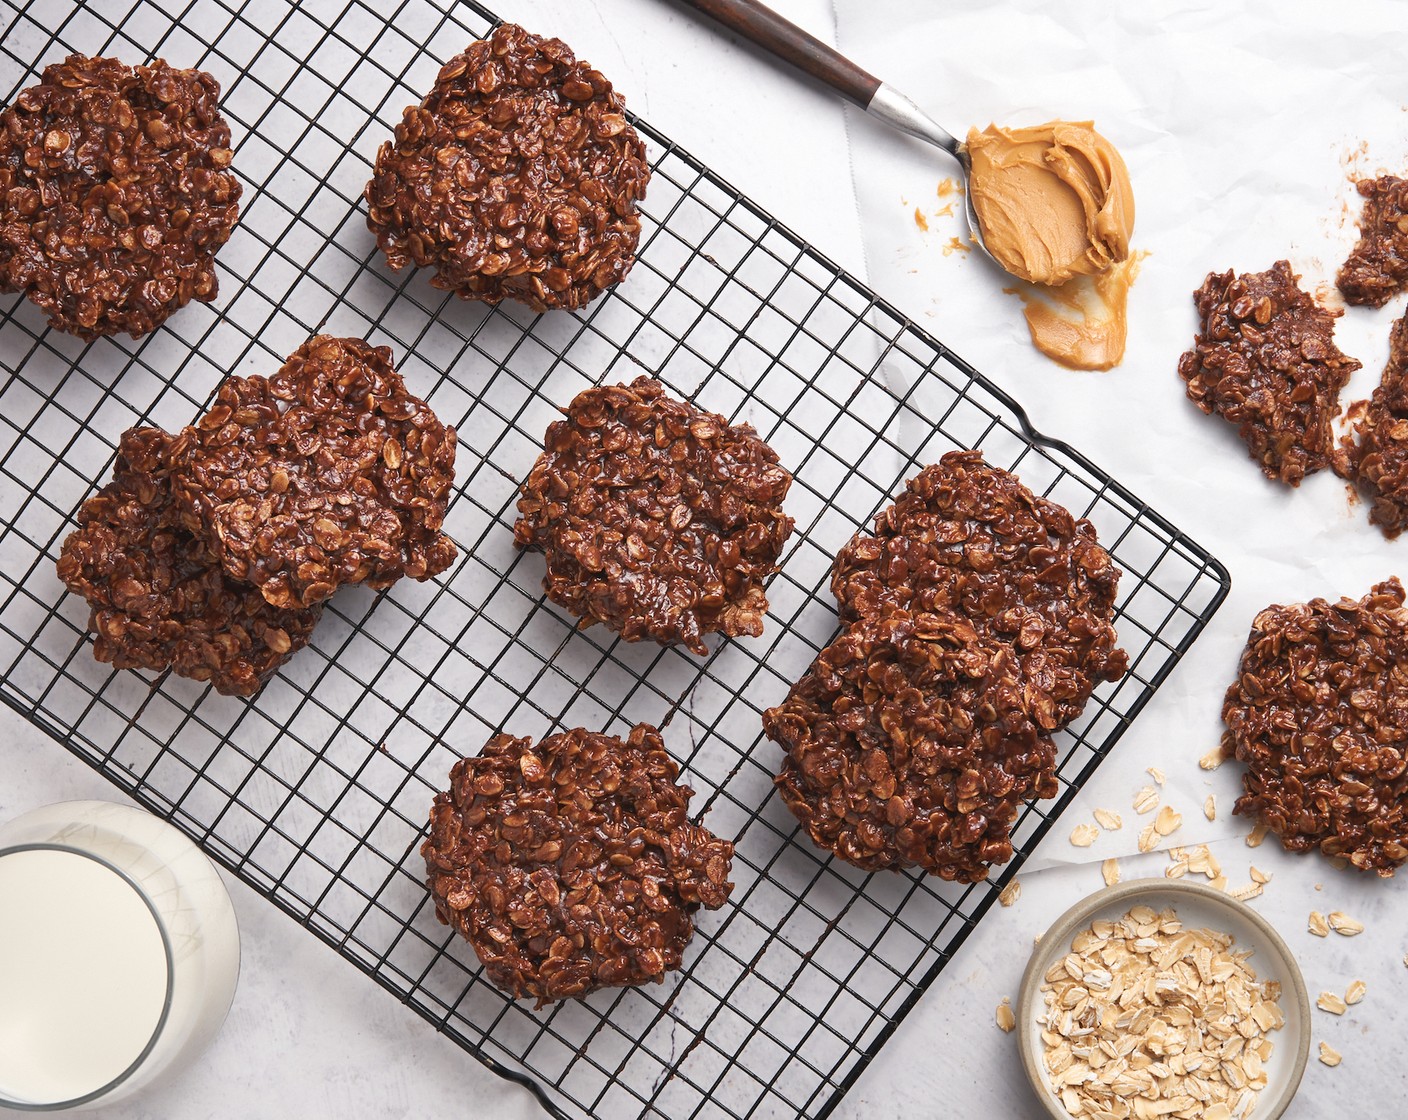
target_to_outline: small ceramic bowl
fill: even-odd
[[[1280,1006],[1286,1025],[1270,1034],[1275,1049],[1265,1066],[1269,1082],[1259,1095],[1255,1113],[1258,1120],[1277,1120],[1287,1109],[1300,1083],[1308,1061],[1312,1034],[1310,1002],[1301,972],[1285,942],[1260,914],[1219,890],[1198,883],[1160,878],[1130,881],[1099,891],[1071,907],[1048,929],[1033,952],[1022,978],[1016,1013],[1019,1049],[1025,1072],[1047,1114],[1055,1120],[1070,1120],[1070,1116],[1046,1078],[1038,1017],[1045,1008],[1041,989],[1045,974],[1056,961],[1068,953],[1074,936],[1097,919],[1119,920],[1134,906],[1145,905],[1156,911],[1172,908],[1185,928],[1205,928],[1224,932],[1236,938],[1232,948],[1255,950],[1248,962],[1259,982],[1274,980],[1281,982]]]

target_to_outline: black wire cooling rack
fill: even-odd
[[[221,298],[184,309],[148,339],[84,343],[48,330],[30,304],[8,297],[0,317],[0,696],[139,801],[195,838],[211,855],[497,1072],[527,1084],[556,1117],[825,1117],[988,910],[996,896],[1196,637],[1227,592],[1227,572],[1206,552],[1073,450],[1038,436],[1013,401],[660,134],[638,122],[653,159],[641,258],[622,287],[579,314],[492,310],[443,297],[419,274],[389,274],[365,228],[361,192],[374,150],[447,59],[494,24],[490,11],[455,1],[122,0],[86,5],[67,0],[0,1],[0,88],[12,94],[70,51],[204,67],[221,81],[245,191],[239,228],[220,256]],[[778,701],[837,627],[826,580],[831,556],[922,465],[957,446],[972,447],[1094,523],[1124,572],[1117,627],[1133,666],[1126,679],[1099,689],[1082,719],[1062,736],[1061,797],[1025,810],[1015,834],[1017,856],[995,881],[963,888],[914,874],[866,874],[821,856],[771,790],[779,751],[761,736],[760,711]],[[94,661],[84,631],[87,607],[58,584],[53,564],[77,506],[107,477],[119,432],[141,422],[176,428],[191,420],[227,372],[267,372],[319,329],[390,344],[409,385],[460,431],[458,479],[447,527],[462,547],[457,565],[434,582],[336,596],[313,639],[252,703],[228,698],[188,680],[112,670]],[[431,798],[455,760],[501,729],[532,737],[573,725],[621,733],[638,720],[662,724],[713,831],[736,841],[735,892],[727,909],[704,916],[682,972],[647,990],[606,992],[534,1013],[484,982],[473,954],[433,918],[418,850]],[[515,492],[559,406],[587,386],[646,370],[706,408],[752,422],[797,476],[787,505],[796,522],[762,638],[717,644],[708,659],[577,630],[541,596],[542,558],[512,549]]]

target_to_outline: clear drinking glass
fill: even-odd
[[[0,1109],[35,1111],[99,1107],[133,1094],[200,1053],[216,1035],[232,1002],[239,969],[239,938],[233,906],[218,873],[201,851],[176,829],[143,810],[101,801],[77,801],[44,806],[0,826]]]

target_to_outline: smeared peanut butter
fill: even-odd
[[[1124,355],[1127,335],[1127,294],[1137,274],[1142,255],[1137,253],[1096,276],[1079,276],[1058,287],[1025,284],[1019,289],[1011,289],[1024,303],[1024,314],[1034,346],[1049,358],[1068,368],[1080,370],[1107,370],[1119,364]]]
[[[1034,286],[1019,291],[1034,345],[1045,355],[1072,369],[1110,369],[1123,359],[1127,329],[1126,316],[1128,289],[1139,269],[1129,250],[1136,208],[1128,171],[1118,151],[1087,122],[1052,121],[1038,126],[1008,129],[992,125],[981,131],[970,129],[965,146],[971,163],[970,190],[986,247],[1005,270]]]
[[[987,249],[1008,272],[1030,282],[1057,286],[1078,275],[1097,275],[1128,256],[1135,209],[1129,174],[1118,151],[1087,122],[1055,121],[1027,128],[1007,129],[990,124],[984,131],[970,130],[965,146],[971,163],[970,188]]]

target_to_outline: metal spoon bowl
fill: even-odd
[[[684,5],[704,13],[776,57],[790,63],[831,88],[875,118],[945,151],[958,164],[964,187],[965,214],[973,242],[1000,266],[985,243],[971,188],[971,162],[962,143],[920,109],[914,101],[889,84],[884,83],[829,46],[755,0],[677,0]]]

